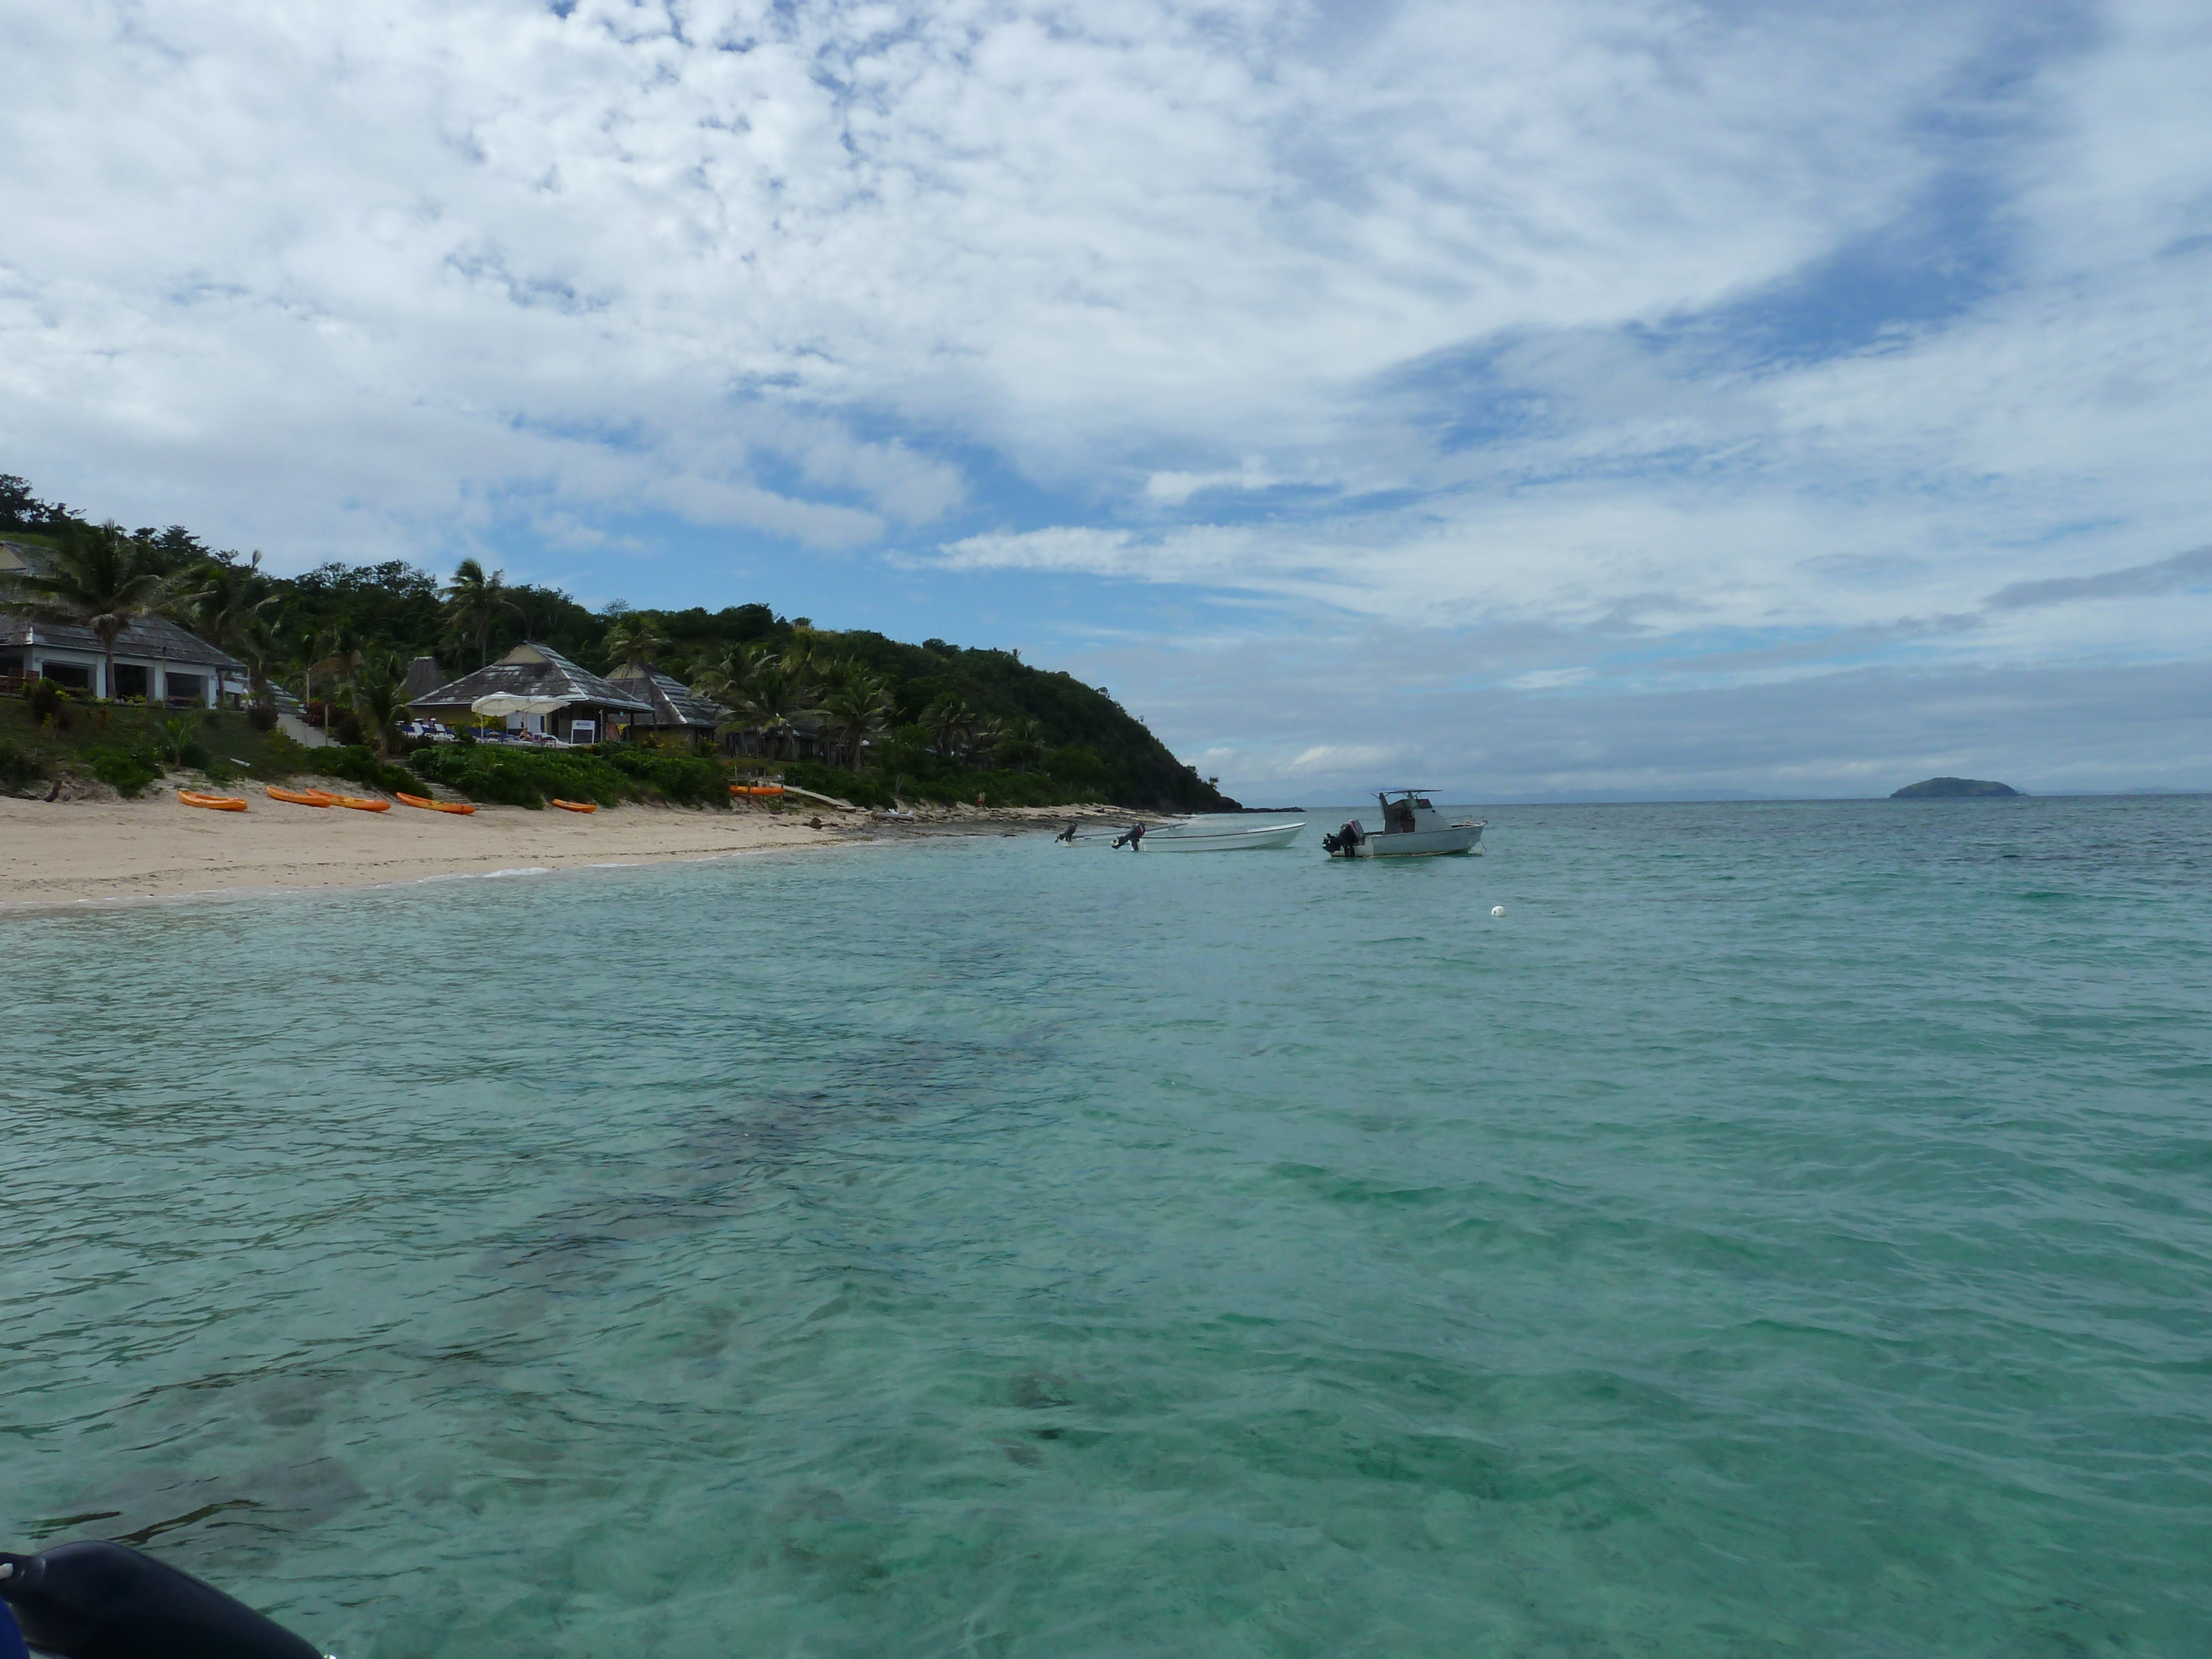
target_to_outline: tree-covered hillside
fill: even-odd
[[[431,655],[455,678],[531,638],[602,674],[629,660],[649,663],[731,709],[721,746],[763,763],[810,765],[834,791],[881,802],[904,796],[1054,800],[1105,798],[1139,806],[1198,810],[1232,805],[1101,690],[1022,663],[1017,652],[898,641],[870,631],[833,631],[757,604],[647,613],[620,605],[596,613],[557,590],[513,583],[468,560],[447,579],[404,562],[326,564],[295,578],[265,574],[258,558],[211,548],[185,527],[96,526],[64,505],[41,501],[24,479],[0,475],[0,536],[66,556],[100,543],[110,563],[137,562],[160,577],[160,609],[247,663],[258,682],[318,700],[333,696],[371,743],[386,737],[402,709],[396,691],[412,658]]]

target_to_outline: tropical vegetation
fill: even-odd
[[[593,799],[717,794],[678,778],[643,779],[619,746],[552,758],[584,769],[556,778],[528,757],[415,749],[398,736],[409,663],[427,655],[457,678],[528,638],[549,646],[595,673],[645,666],[672,676],[727,711],[712,745],[720,757],[696,775],[782,771],[854,801],[986,799],[1007,805],[1107,799],[1139,806],[1201,809],[1230,804],[1101,689],[1023,663],[1018,651],[957,647],[936,637],[909,644],[867,630],[833,631],[758,605],[647,611],[617,604],[593,611],[560,590],[515,583],[471,557],[445,580],[399,560],[360,565],[331,562],[293,578],[268,574],[260,556],[215,550],[187,529],[93,525],[65,506],[41,501],[22,478],[0,476],[0,537],[44,548],[44,572],[0,602],[88,626],[109,646],[133,617],[160,610],[246,663],[255,703],[265,711],[281,686],[380,767],[399,762],[483,799],[564,793]]]

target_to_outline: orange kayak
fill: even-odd
[[[398,795],[398,799],[402,803],[414,807],[459,815],[472,815],[477,809],[474,804],[459,804],[441,802],[403,793]]]
[[[249,809],[245,799],[217,796],[179,789],[177,793],[180,803],[191,806],[217,811],[243,812]]]
[[[732,795],[755,797],[779,797],[786,793],[785,787],[780,785],[768,786],[751,786],[733,784],[729,787]]]
[[[599,809],[597,803],[582,803],[554,798],[550,802],[553,806],[573,812],[584,813],[595,813]]]
[[[320,791],[296,791],[265,785],[264,793],[271,799],[319,808],[327,808],[333,804],[335,798]]]
[[[329,799],[329,804],[339,807],[373,812],[383,812],[390,810],[391,802],[382,800],[346,796],[333,796]]]

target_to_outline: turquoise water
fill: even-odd
[[[14,1012],[0,1031],[9,1246],[0,1256],[0,1544],[125,1535],[264,1605],[343,1657],[786,1656],[2197,1656],[2212,1637],[2212,800],[1493,810],[1487,859],[1348,866],[1293,853],[1135,857],[996,839],[0,920]]]

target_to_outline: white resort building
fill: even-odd
[[[132,698],[178,706],[218,707],[226,697],[242,697],[250,686],[246,665],[167,619],[150,614],[136,618],[114,641],[114,684],[104,684],[107,653],[91,629],[0,613],[0,679],[50,678],[66,689],[95,697]],[[0,541],[0,578],[31,568],[27,549]]]

